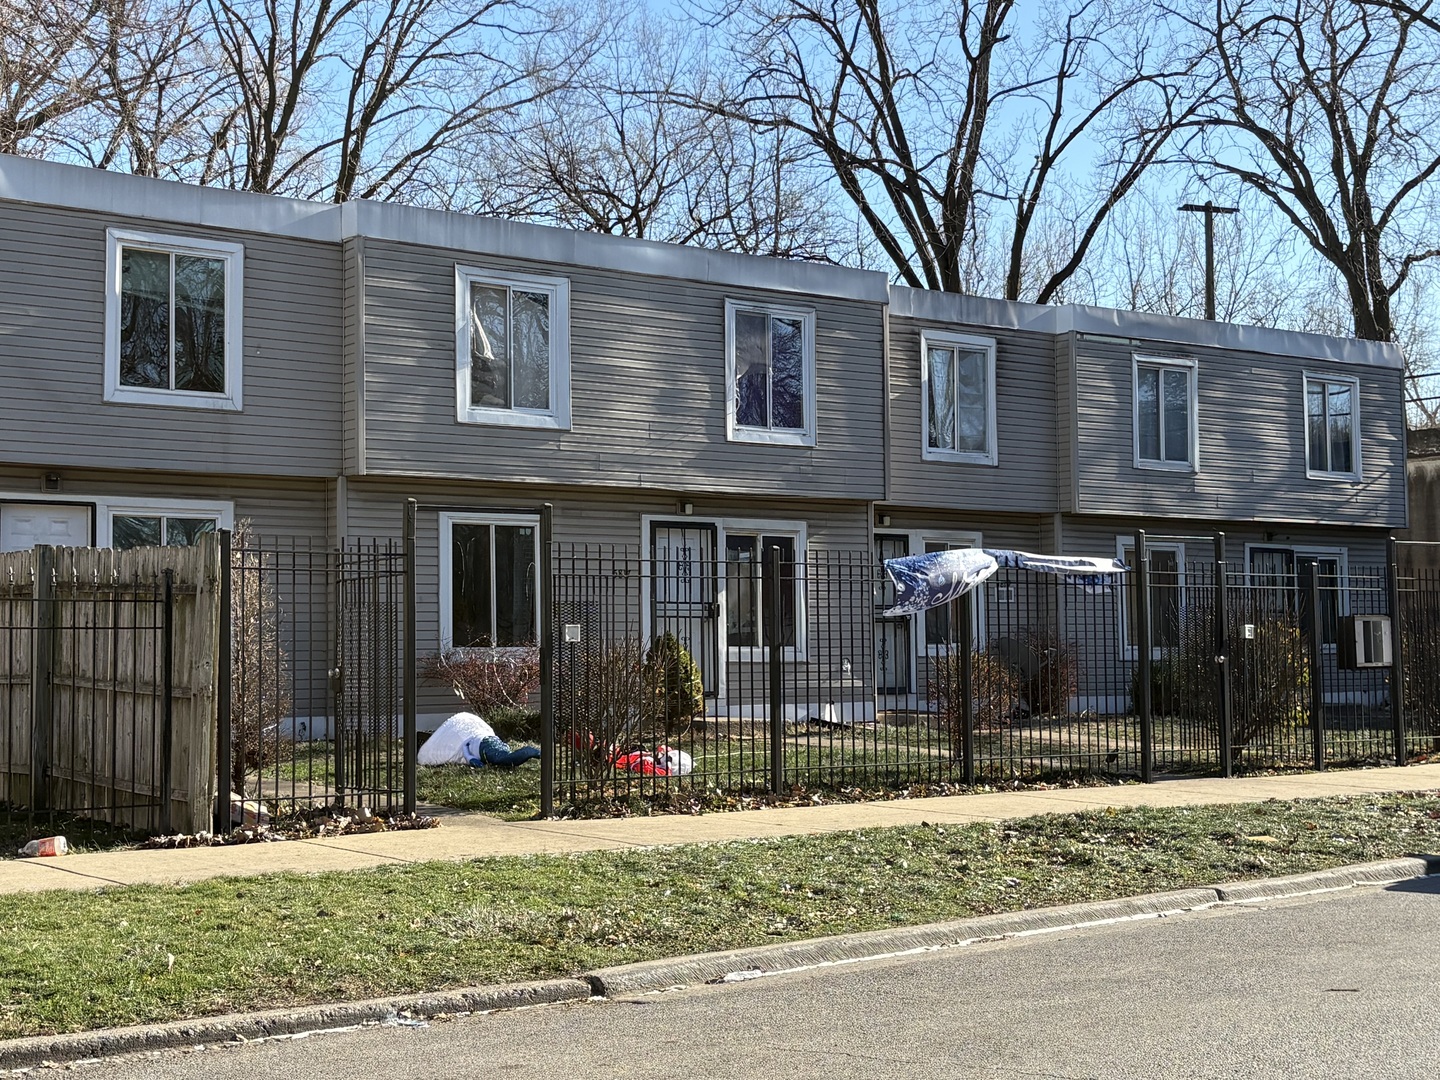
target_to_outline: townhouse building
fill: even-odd
[[[1350,567],[1383,562],[1386,537],[1407,522],[1401,355],[1392,345],[1095,308],[1013,303],[892,286],[882,273],[729,254],[381,203],[333,205],[210,189],[0,155],[0,551],[45,543],[112,546],[177,543],[241,522],[321,547],[400,532],[405,499],[417,499],[418,652],[535,640],[541,504],[552,504],[556,543],[613,545],[652,560],[639,615],[647,630],[677,626],[700,660],[709,694],[724,699],[727,659],[781,640],[797,662],[812,663],[802,574],[732,573],[773,559],[792,567],[808,552],[863,552],[871,561],[964,545],[1132,558],[1135,529],[1150,531],[1152,566],[1178,581],[1213,531],[1227,534],[1227,559],[1254,579],[1295,588],[1297,558],[1319,558],[1333,614],[1345,610]],[[869,690],[914,699],[927,658],[957,634],[943,614],[881,622]],[[1118,606],[1101,648],[1134,652],[1134,627]],[[445,713],[451,699],[433,687],[421,698],[422,727]]]

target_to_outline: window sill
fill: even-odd
[[[816,445],[815,435],[811,432],[793,431],[777,431],[766,429],[732,426],[726,435],[730,442],[766,445],[794,446],[812,448]]]
[[[981,452],[953,451],[926,447],[922,449],[922,460],[941,463],[988,466],[992,467],[998,464],[997,455],[993,452]]]
[[[1351,472],[1320,472],[1307,469],[1306,475],[1307,479],[1325,482],[1347,482],[1352,483],[1361,481],[1362,477],[1359,473]]]
[[[442,656],[451,655],[457,655],[468,658],[476,658],[503,657],[521,654],[525,651],[537,648],[537,645],[479,646],[456,646],[442,642],[439,652]]]
[[[1189,462],[1174,462],[1140,459],[1136,459],[1133,467],[1139,470],[1198,475],[1198,467]]]
[[[107,387],[104,399],[106,403],[151,406],[167,408],[185,408],[215,411],[243,411],[239,393],[229,394],[205,393],[121,386],[123,387]]]
[[[461,408],[457,417],[458,423],[482,426],[499,426],[568,431],[571,427],[568,415],[563,417],[552,413],[536,413],[514,410],[479,408]]]
[[[727,648],[728,658],[733,661],[756,663],[768,663],[770,651],[769,647],[750,647],[732,646]],[[782,662],[790,663],[795,662],[808,662],[808,655],[805,651],[790,647],[783,647],[782,652]]]

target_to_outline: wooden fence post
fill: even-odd
[[[48,784],[53,728],[52,672],[54,657],[54,548],[46,544],[34,547],[34,576],[32,632],[31,697],[31,771],[29,804],[33,811],[48,808]]]

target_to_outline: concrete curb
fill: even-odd
[[[640,963],[599,970],[586,975],[597,996],[610,997],[712,981],[741,973],[774,974],[811,967],[863,961],[916,952],[1166,915],[1218,906],[1332,891],[1363,885],[1392,883],[1440,872],[1440,857],[1431,856],[1380,861],[1295,876],[1144,895],[1124,899],[991,915],[923,926],[849,934],[785,944]]]
[[[1195,889],[1110,901],[990,915],[922,926],[854,933],[804,941],[632,964],[594,971],[585,976],[597,995],[608,997],[716,980],[737,972],[777,973],[817,966],[858,961],[1000,939],[1006,937],[1183,911],[1216,903],[1214,889]]]
[[[724,979],[728,974],[765,975],[1119,922],[1162,917],[1200,909],[1392,883],[1440,872],[1440,855],[1378,861],[1301,875],[1150,894],[1117,900],[997,914],[914,927],[854,933],[790,943],[637,963],[593,971],[578,978],[465,989],[242,1014],[66,1035],[32,1037],[0,1043],[0,1072],[57,1063],[198,1045],[243,1041],[390,1021],[402,1015],[422,1019],[443,1014],[486,1011],[614,997]]]
[[[1222,903],[1244,903],[1321,892],[1348,889],[1359,885],[1386,884],[1440,872],[1440,856],[1418,856],[1360,864],[1307,874],[1222,884],[1213,889]]]
[[[590,985],[581,979],[561,979],[530,983],[468,988],[458,990],[240,1014],[55,1036],[40,1036],[0,1042],[0,1073],[29,1067],[197,1045],[245,1041],[395,1020],[400,1014],[421,1018],[450,1013],[477,1012],[590,999]]]

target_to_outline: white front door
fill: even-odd
[[[5,503],[0,505],[0,551],[28,550],[37,545],[73,546],[84,547],[91,544],[91,507],[44,503],[33,504]]]

